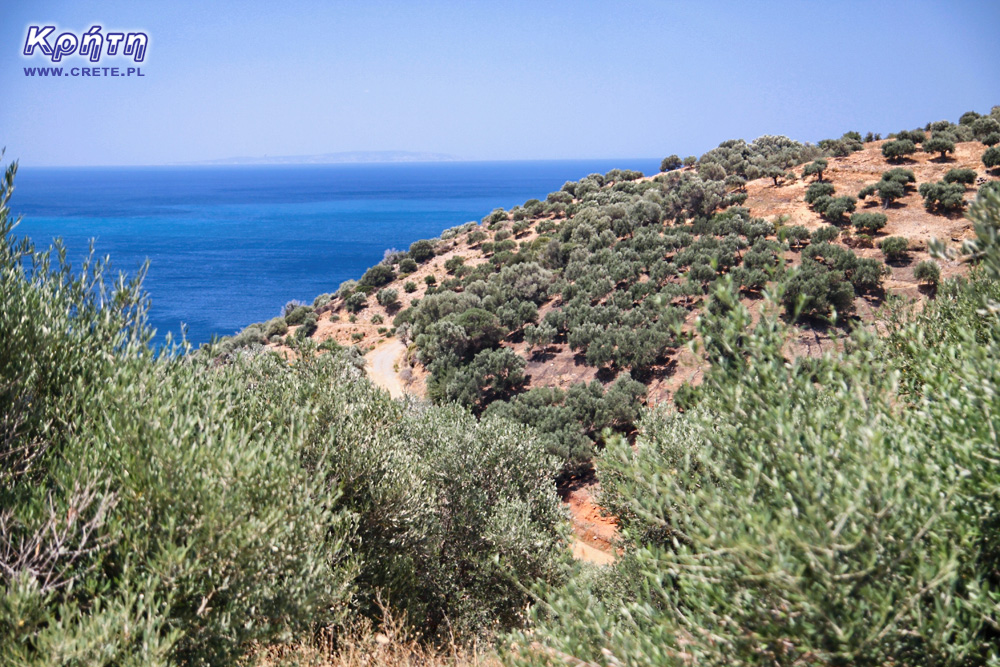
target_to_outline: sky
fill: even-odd
[[[888,133],[942,119],[956,120],[967,109],[985,113],[1000,102],[1000,2],[837,2],[585,2],[438,2],[240,1],[105,2],[0,0],[0,145],[24,166],[157,165],[245,156],[304,155],[349,151],[409,151],[443,153],[467,160],[579,159],[701,154],[726,139],[778,134],[813,142],[851,130]],[[23,68],[54,65],[46,57],[21,55],[29,25],[50,25],[80,35],[95,24],[107,31],[145,31],[150,39],[141,78],[28,77]],[[99,65],[135,65],[123,57],[104,57]],[[73,54],[61,66],[91,66],[90,62]]]

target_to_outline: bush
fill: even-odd
[[[481,350],[469,363],[459,366],[452,366],[432,379],[428,386],[429,393],[437,402],[455,402],[478,411],[496,399],[506,397],[521,387],[525,380],[524,372],[525,360],[508,348]]]
[[[341,283],[335,295],[337,298],[345,299],[355,291],[358,285],[357,281],[353,280],[348,280]]]
[[[332,299],[332,294],[325,293],[317,296],[314,300],[312,305],[313,309],[317,309],[328,304]]]
[[[846,214],[854,212],[856,205],[856,198],[849,196],[841,196],[826,199],[821,206],[820,199],[813,205],[824,217],[833,222],[837,223],[844,222]]]
[[[869,234],[873,234],[884,228],[887,223],[887,218],[886,214],[867,212],[857,213],[851,216],[851,224],[858,230]]]
[[[276,317],[266,322],[264,326],[264,335],[269,339],[273,336],[284,336],[288,331],[288,325],[286,319],[282,317]]]
[[[832,183],[824,182],[817,182],[810,185],[806,190],[805,197],[805,201],[810,204],[813,204],[822,197],[827,196],[832,196],[836,190]]]
[[[908,239],[904,237],[888,237],[879,242],[879,248],[885,256],[888,261],[895,261],[901,259],[907,252],[909,245]]]
[[[398,291],[390,288],[386,288],[379,291],[376,295],[376,299],[379,304],[388,309],[398,306],[399,302],[398,297]]]
[[[920,195],[924,198],[925,206],[929,211],[940,210],[958,210],[964,208],[965,204],[964,200],[965,188],[961,183],[949,183],[943,182],[921,184],[919,191]]]
[[[310,312],[303,320],[295,333],[296,337],[300,339],[311,337],[316,331],[318,326],[316,313]]]
[[[904,158],[916,152],[916,145],[912,140],[906,139],[898,139],[885,142],[882,147],[882,153],[885,158],[891,162],[899,162]]]
[[[402,259],[399,263],[399,269],[400,273],[407,274],[412,273],[418,269],[418,265],[416,261],[409,257],[407,257]]]
[[[457,255],[445,260],[444,267],[448,273],[455,274],[464,265],[465,261],[464,257]]]
[[[975,171],[971,169],[950,169],[942,179],[946,183],[959,183],[969,185],[973,184],[975,182],[977,175]]]
[[[411,244],[408,252],[412,259],[419,264],[424,263],[435,256],[435,250],[433,242],[428,240],[419,240]]]
[[[385,321],[382,315],[377,313],[371,317],[370,322],[370,323],[375,324],[381,324]]]
[[[954,152],[955,146],[954,142],[942,136],[935,136],[923,143],[922,147],[925,152],[932,153],[939,153],[939,158],[943,160],[946,156],[946,154]]]
[[[430,275],[425,276],[424,281],[427,285],[434,285],[438,282],[437,281],[436,277],[432,274],[428,274]]]
[[[823,181],[823,174],[828,166],[828,162],[824,159],[820,158],[807,165],[803,168],[803,177],[811,175],[816,175],[816,181]]]
[[[983,152],[982,160],[983,164],[989,169],[1000,167],[1000,146],[992,146]]]
[[[833,270],[816,261],[804,261],[802,265],[789,273],[782,298],[786,314],[789,318],[800,317],[827,319],[849,314],[853,307],[854,289],[842,271]]]
[[[932,260],[925,260],[918,263],[914,269],[914,277],[918,282],[935,287],[937,286],[940,280],[940,269],[937,263]]]
[[[364,309],[367,305],[367,295],[357,292],[348,297],[345,301],[344,304],[345,309],[350,313],[357,313]]]
[[[976,139],[981,141],[985,138],[993,134],[1000,133],[1000,120],[991,116],[985,116],[972,121],[971,128]]]
[[[835,240],[840,235],[840,231],[838,228],[831,225],[825,225],[816,229],[811,235],[810,240],[813,243],[822,243]]]
[[[865,187],[858,193],[858,197],[862,199],[877,193],[882,202],[884,207],[888,207],[894,201],[905,196],[907,190],[916,181],[912,170],[901,168],[893,168],[883,173],[879,182]]]
[[[496,208],[488,215],[482,219],[482,223],[488,225],[495,225],[508,219],[508,213],[502,208]]]
[[[294,307],[289,313],[288,311],[284,319],[287,325],[301,325],[308,315],[313,313],[313,309],[308,306],[301,305]]]
[[[414,293],[417,289],[417,284],[412,281],[406,281],[403,286],[404,292],[409,293]]]
[[[995,585],[995,510],[975,510],[998,489],[997,444],[989,421],[999,405],[1000,377],[992,360],[1000,354],[996,313],[983,322],[981,292],[1000,297],[995,283],[978,282],[929,303],[922,314],[907,314],[889,324],[885,342],[866,330],[819,358],[786,359],[787,346],[797,335],[770,317],[748,331],[749,314],[722,322],[721,337],[739,347],[744,364],[713,365],[701,389],[698,406],[679,415],[666,408],[647,412],[635,441],[614,439],[597,463],[602,505],[621,519],[626,554],[611,567],[548,592],[530,635],[521,635],[515,661],[527,665],[537,656],[558,656],[559,663],[793,665],[987,664],[995,655],[993,598],[980,592]]]
[[[671,155],[662,159],[660,166],[660,172],[667,172],[678,169],[683,165],[682,159],[675,155]]]
[[[885,277],[891,274],[890,270],[882,261],[872,258],[859,258],[850,276],[850,281],[857,292],[869,292],[881,289]]]
[[[361,286],[373,287],[373,288],[382,286],[392,281],[396,278],[396,274],[390,266],[383,264],[378,264],[368,269],[364,274],[359,282]]]
[[[316,623],[338,623],[334,610],[347,604],[353,566],[341,559],[351,525],[335,491],[303,465],[303,444],[288,427],[290,417],[257,404],[252,390],[254,377],[276,371],[273,354],[246,354],[218,367],[205,353],[178,358],[173,351],[152,349],[140,279],[115,281],[102,262],[92,261],[77,275],[60,259],[13,238],[6,206],[15,170],[8,168],[0,204],[0,421],[4,425],[0,445],[1,564],[0,654],[6,664],[226,664],[239,660],[253,642],[278,643]]]
[[[926,137],[925,133],[921,130],[917,129],[918,130],[905,130],[901,131],[895,135],[896,141],[909,141],[915,144],[918,144],[925,141]]]

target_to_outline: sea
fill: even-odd
[[[97,257],[110,257],[113,271],[133,275],[148,259],[149,269],[143,285],[151,300],[149,319],[156,332],[155,340],[162,343],[168,331],[176,342],[182,336],[194,346],[239,331],[248,324],[279,315],[288,301],[311,303],[317,295],[335,291],[342,281],[359,278],[367,268],[381,261],[387,248],[405,250],[414,240],[437,237],[444,229],[480,219],[498,207],[509,208],[559,189],[566,181],[617,168],[656,173],[659,160],[647,159],[596,160],[452,162],[308,165],[36,168],[19,168],[10,207],[24,218],[13,234],[30,237],[41,248],[61,237],[71,263],[77,268],[93,243]]]

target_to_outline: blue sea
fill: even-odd
[[[497,207],[509,208],[558,189],[567,181],[619,167],[654,173],[659,162],[651,159],[621,160],[372,164],[337,165],[86,168],[21,168],[18,173],[10,208],[25,218],[14,234],[31,237],[40,247],[61,236],[72,262],[78,266],[93,238],[97,255],[111,257],[113,269],[132,274],[148,259],[151,263],[144,285],[152,300],[150,319],[160,341],[169,330],[177,339],[184,325],[188,341],[196,345],[279,314],[288,300],[311,302],[317,294],[334,291],[342,281],[358,277],[390,248],[405,249],[415,240],[436,237],[446,228],[481,218]]]

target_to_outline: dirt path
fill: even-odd
[[[397,364],[402,360],[407,348],[397,339],[391,338],[378,346],[365,356],[367,363],[366,370],[370,379],[378,386],[388,391],[392,398],[402,398],[405,393],[403,384],[397,371]]]
[[[559,490],[560,498],[568,509],[570,514],[574,536],[571,544],[573,555],[577,559],[603,565],[614,562],[617,555],[615,545],[619,536],[616,519],[605,514],[595,501],[595,497],[599,489],[599,485],[592,472],[583,477],[564,483]]]

